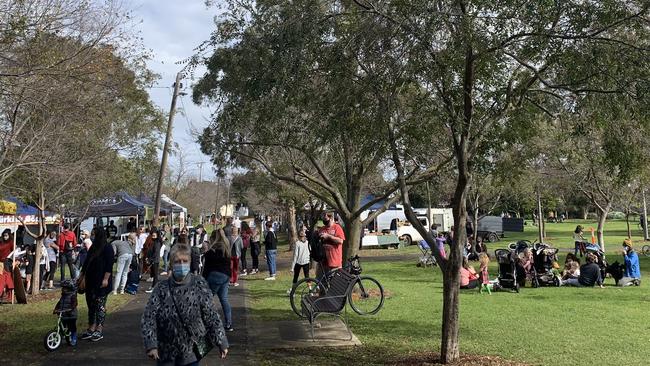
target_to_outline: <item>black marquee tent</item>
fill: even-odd
[[[134,198],[125,192],[119,192],[114,195],[107,197],[92,200],[90,204],[88,212],[86,216],[91,217],[113,217],[128,216],[145,215],[146,204]]]

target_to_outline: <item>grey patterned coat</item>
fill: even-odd
[[[148,351],[157,347],[160,360],[164,362],[174,362],[178,360],[193,360],[192,340],[205,336],[218,348],[223,351],[229,347],[221,320],[213,302],[213,296],[206,282],[203,278],[190,273],[183,284],[177,284],[169,280],[159,282],[152,293],[141,319],[141,328],[145,349]],[[182,323],[170,295],[172,294],[181,313]],[[188,330],[191,334],[188,338]]]

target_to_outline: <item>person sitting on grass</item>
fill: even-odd
[[[618,281],[618,286],[622,287],[634,285],[636,286],[640,286],[640,281],[641,275],[640,270],[639,259],[638,255],[634,249],[632,243],[630,239],[625,239],[622,245],[623,249],[623,253],[625,264],[625,274],[623,278]]]
[[[478,279],[479,277],[474,269],[469,263],[467,258],[463,257],[462,261],[462,265],[460,271],[460,289],[474,289],[478,287],[479,283]]]
[[[596,285],[603,289],[603,280],[601,276],[601,272],[600,268],[597,263],[598,260],[595,254],[591,253],[587,253],[586,259],[586,263],[580,267],[580,273],[578,278],[570,278],[561,282],[561,285],[564,285],[580,287],[592,287]]]

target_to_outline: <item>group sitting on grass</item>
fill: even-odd
[[[564,269],[561,273],[560,285],[564,286],[587,287],[593,287],[597,285],[602,288],[605,278],[603,277],[605,270],[601,268],[598,256],[591,252],[586,254],[586,263],[582,264],[576,253],[568,253],[566,257]],[[610,267],[616,267],[621,269],[621,274],[617,276],[613,276],[617,286],[621,287],[632,286],[640,286],[641,275],[638,255],[634,249],[631,240],[627,239],[622,243],[622,253],[624,257],[624,265],[621,266],[617,263],[607,268],[607,272],[612,273]],[[486,280],[481,277],[469,263],[467,256],[463,256],[462,263],[460,270],[460,289],[474,289],[480,286]],[[528,275],[529,271],[534,267],[534,259],[531,250],[526,248],[519,257],[519,267]],[[481,274],[486,271],[486,267],[481,260]]]

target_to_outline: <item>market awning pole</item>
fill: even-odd
[[[11,292],[12,296],[11,297],[11,305],[15,304],[15,294],[16,286],[14,278],[13,280],[14,275],[14,271],[16,254],[16,239],[17,241],[16,235],[17,227],[16,225],[16,230],[14,230],[13,241],[12,263],[11,271],[12,281],[13,283],[14,281],[14,288]]]
[[[154,210],[153,217],[153,226],[158,227],[160,223],[159,219],[161,202],[162,186],[166,170],[168,151],[170,149],[172,134],[173,121],[176,110],[176,102],[179,92],[182,74],[180,72],[176,75],[176,79],[174,85],[174,90],[168,119],[168,123],[161,161],[160,172],[157,187]]]

